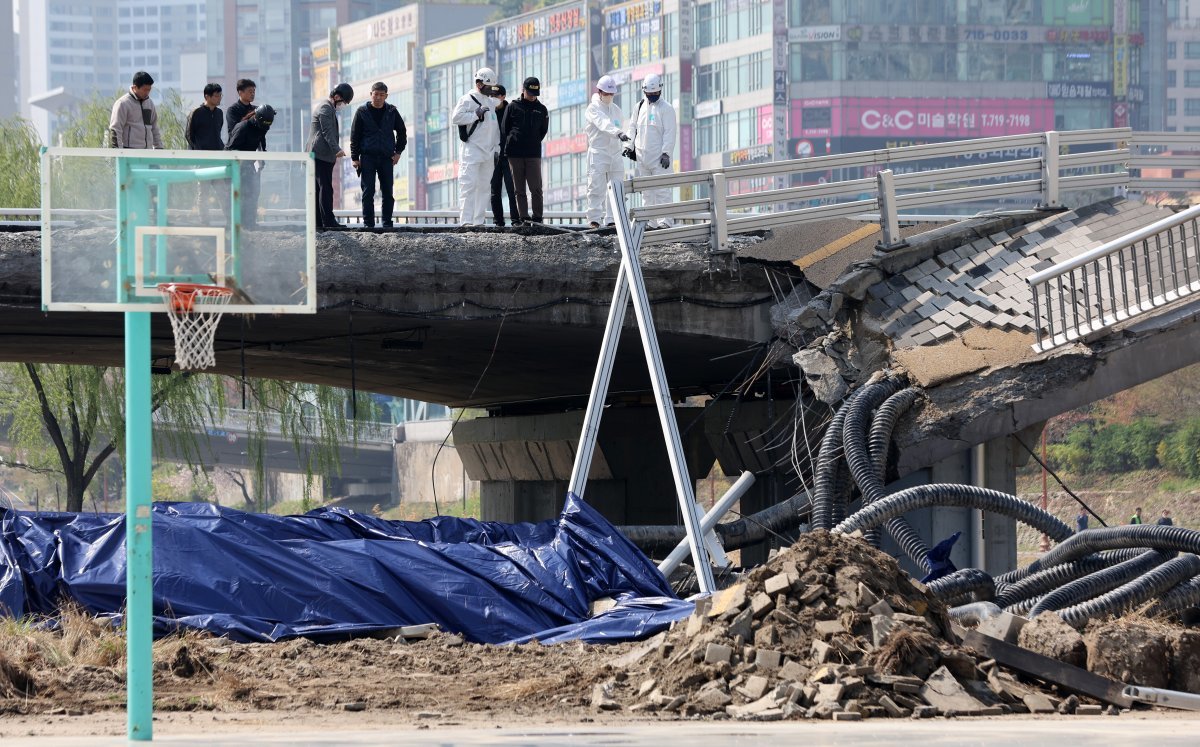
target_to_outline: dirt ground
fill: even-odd
[[[224,731],[372,730],[408,726],[414,728],[653,723],[693,719],[748,718],[752,720],[830,718],[837,711],[869,718],[946,714],[1041,713],[1021,705],[1024,695],[1044,693],[1056,707],[1066,694],[1018,680],[954,641],[942,603],[908,578],[892,558],[855,539],[812,532],[665,632],[643,643],[501,646],[467,643],[458,635],[441,633],[424,640],[364,639],[323,645],[302,639],[270,644],[240,644],[194,632],[157,641],[154,648],[155,731],[166,734]],[[5,737],[115,735],[124,734],[124,640],[118,631],[80,611],[65,610],[53,631],[28,620],[0,620],[0,741]],[[956,678],[985,701],[973,708],[921,705],[936,702],[921,685],[939,675]],[[891,632],[875,630],[886,613]]]

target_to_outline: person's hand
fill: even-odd
[[[335,159],[344,157],[346,155],[344,151],[340,149],[336,152],[335,157]]]
[[[352,165],[356,170],[361,168],[360,167],[360,161],[356,159],[352,159]]]
[[[622,152],[622,156],[627,158],[632,161],[637,161],[636,154],[634,149],[630,147],[626,147]]]
[[[483,121],[486,115],[487,107],[480,105],[475,109],[475,113],[478,121]]]
[[[400,158],[401,153],[394,153],[392,156],[392,164],[395,165],[397,164]]]
[[[622,142],[627,142],[631,139],[627,134],[622,131],[617,133],[618,139]]]
[[[257,110],[253,108],[246,113],[243,117],[241,121],[246,121],[253,117],[256,111]]]
[[[660,157],[659,162],[661,167],[665,169],[669,168],[671,164],[671,159],[669,154],[663,153]]]

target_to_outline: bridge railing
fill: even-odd
[[[1043,352],[1076,340],[1080,340],[1141,314],[1200,292],[1200,206],[1196,206],[1109,242],[1077,257],[1036,273],[1027,279],[1033,298],[1037,338],[1034,348]]]
[[[1130,141],[1134,134],[1128,127],[1110,129],[1039,133],[948,142],[634,178],[626,182],[627,190],[639,192],[659,188],[683,188],[708,195],[661,206],[634,208],[630,214],[635,220],[683,214],[703,214],[707,220],[648,233],[643,243],[708,240],[714,253],[728,251],[728,235],[879,211],[886,246],[897,245],[900,210],[935,205],[952,205],[1001,198],[1027,198],[1038,207],[1059,207],[1061,191],[1129,186]],[[728,185],[758,182],[774,186],[733,194]],[[787,186],[793,179],[818,183]],[[952,159],[969,165],[944,165]]]
[[[255,413],[241,409],[228,409],[221,420],[208,424],[209,431],[235,431],[241,433],[248,433],[259,428],[269,435],[277,435],[282,433],[282,417],[277,413]],[[356,434],[355,439],[359,444],[372,445],[386,445],[390,447],[394,440],[395,424],[365,421],[356,421],[350,424],[351,430]],[[304,429],[312,433],[318,433],[321,427],[319,419],[315,417],[304,417]],[[160,412],[155,412],[154,422],[168,426],[174,424]]]

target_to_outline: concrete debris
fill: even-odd
[[[1087,663],[1087,648],[1081,634],[1065,622],[1056,612],[1044,612],[1021,627],[1017,640],[1018,645],[1026,649],[1074,666],[1085,667]]]
[[[1060,705],[1031,686],[1019,683],[998,665],[960,646],[942,604],[901,570],[895,559],[854,538],[811,531],[790,547],[776,553],[766,565],[751,570],[665,634],[636,647],[624,656],[617,676],[593,690],[592,706],[601,710],[668,711],[687,717],[708,717],[758,721],[792,719],[926,718],[936,715],[994,715],[1030,712],[1023,698],[1041,694],[1036,707]]]

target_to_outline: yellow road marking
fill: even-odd
[[[805,256],[793,261],[794,265],[803,270],[870,236],[880,232],[880,226],[876,224],[867,224]]]

